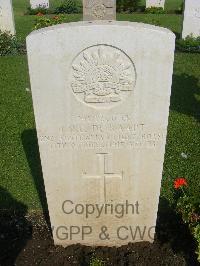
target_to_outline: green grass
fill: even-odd
[[[172,201],[172,178],[177,177],[186,177],[189,181],[189,193],[198,198],[200,194],[200,152],[200,86],[200,55],[194,54],[176,53],[175,58],[174,71],[172,89],[171,101],[168,132],[165,160],[163,178],[162,194]],[[187,154],[189,158],[184,159],[181,155],[181,153]]]
[[[154,24],[163,26],[168,28],[177,33],[180,33],[181,30],[182,16],[178,15],[170,14],[164,14],[160,15],[152,14],[132,13],[134,14],[117,14],[117,20],[123,20],[141,22]],[[34,24],[36,16],[25,15],[27,8],[29,4],[29,0],[13,0],[14,11],[16,24],[16,28],[17,36],[24,40],[27,35],[32,31]],[[183,0],[166,0],[166,10],[176,10],[181,4]],[[82,20],[82,14],[75,14],[73,15],[66,15],[66,22],[78,21]],[[50,6],[53,7],[57,6],[63,0],[50,0]],[[141,3],[145,4],[145,1],[141,1]]]
[[[36,188],[34,187],[34,183],[22,143],[22,135],[24,131],[34,127],[34,119],[32,109],[31,93],[26,91],[26,88],[30,88],[27,65],[27,61],[25,56],[17,56],[13,57],[0,57],[0,82],[1,86],[0,95],[1,103],[0,107],[1,113],[0,121],[1,129],[1,138],[0,142],[1,150],[1,159],[0,164],[1,174],[0,185],[8,190],[12,196],[12,197],[25,203],[31,208],[38,208],[40,204],[39,201]],[[1,192],[0,194],[0,206],[9,207],[9,197],[1,199]],[[11,204],[14,204],[13,200]]]
[[[1,133],[0,144],[1,149],[0,172],[0,208],[18,208],[20,201],[27,206],[30,211],[32,209],[37,210],[42,208],[41,201],[44,205],[44,194],[43,185],[36,135],[32,106],[31,93],[25,89],[30,88],[26,56],[17,56],[13,57],[1,57],[0,60],[0,129]],[[171,102],[169,122],[167,143],[163,176],[162,195],[172,202],[172,182],[175,177],[180,176],[187,177],[190,185],[189,190],[191,194],[198,196],[200,192],[199,178],[200,160],[200,83],[199,79],[200,75],[200,54],[194,54],[176,53],[175,58],[174,71]],[[182,16],[170,14],[161,15],[141,14],[118,14],[118,20],[125,20],[159,24],[172,30],[178,35],[180,34]],[[30,34],[35,16],[23,16],[26,9],[25,4],[29,1],[14,0],[15,17],[16,21],[17,35],[24,39],[29,32]],[[66,15],[66,21],[76,21],[81,19],[81,15]],[[187,160],[181,157],[182,151],[188,155]],[[181,1],[167,1],[169,6],[176,2],[177,4]]]
[[[170,29],[174,32],[179,36],[181,31],[182,17],[183,16],[171,14],[164,14],[160,15],[152,14],[117,14],[117,20],[124,21],[124,20],[131,21],[147,23],[152,24],[159,26],[165,27]],[[16,19],[16,28],[17,36],[24,40],[25,40],[26,36],[33,30],[34,22],[36,18],[35,16],[26,16],[22,15],[24,16],[17,16]],[[80,14],[73,14],[71,15],[65,15],[65,22],[74,22],[82,20],[82,15]]]
[[[181,32],[182,24],[182,16],[178,15],[170,14],[129,14],[118,14],[117,16],[117,20],[126,20],[130,21],[141,22],[151,24],[168,28],[174,32],[179,36]]]
[[[166,0],[165,3],[165,9],[168,10],[178,10],[182,5],[184,0]]]

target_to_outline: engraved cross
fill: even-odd
[[[108,159],[109,155],[108,153],[99,153],[95,154],[98,156],[99,171],[100,173],[96,175],[90,175],[85,172],[83,173],[82,177],[88,179],[100,179],[101,184],[100,185],[100,200],[106,202],[107,200],[106,181],[109,178],[117,178],[122,180],[123,178],[123,171],[120,172],[122,173],[114,173],[113,171],[109,171],[108,167],[109,161]]]

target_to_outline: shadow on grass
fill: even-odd
[[[177,40],[181,38],[181,33],[177,32],[172,32],[175,34],[176,38],[176,40]]]
[[[34,180],[35,186],[38,192],[38,194],[43,211],[44,216],[46,221],[49,228],[51,228],[49,215],[48,212],[48,208],[45,190],[40,159],[38,144],[37,139],[37,134],[35,129],[29,129],[31,130],[26,130],[22,133],[21,137],[23,146],[26,156],[31,172],[32,176]]]
[[[198,79],[193,76],[187,75],[188,74],[184,74],[180,75],[173,75],[172,90],[170,108],[170,109],[180,113],[192,116],[198,121],[200,121],[200,100],[199,101],[194,97],[199,97],[199,100],[200,98],[200,87],[198,84]]]
[[[0,265],[14,265],[15,261],[19,254],[24,248],[28,240],[32,235],[32,228],[31,223],[27,220],[25,216],[27,213],[27,206],[20,202],[14,199],[10,193],[7,190],[0,186],[0,244]],[[3,205],[5,200],[15,209],[12,210]]]
[[[156,231],[156,238],[159,242],[163,243],[168,243],[173,250],[175,254],[178,253],[182,255],[185,259],[188,265],[199,265],[197,261],[197,257],[195,253],[196,248],[196,244],[190,232],[187,224],[184,224],[182,218],[175,212],[173,207],[171,207],[167,199],[160,197],[159,205],[157,222]]]

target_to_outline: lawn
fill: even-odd
[[[177,33],[181,31],[182,16],[173,14],[156,15],[150,14],[135,13],[133,14],[117,14],[117,20],[124,20],[140,22],[149,23],[163,26],[168,28],[172,30]],[[32,31],[35,19],[35,16],[25,16],[25,14],[29,5],[29,0],[13,0],[13,2],[15,17],[17,35],[23,39]],[[168,10],[178,10],[183,2],[183,0],[166,0],[165,9]],[[73,15],[66,15],[66,22],[78,21],[82,20],[82,14],[75,14]],[[50,7],[56,7],[63,0],[50,0]],[[145,0],[141,0],[141,5],[145,5]]]
[[[0,122],[1,137],[0,141],[1,149],[1,154],[0,169],[1,173],[0,186],[1,191],[0,196],[0,208],[17,208],[19,201],[27,206],[29,210],[40,210],[44,202],[44,196],[42,176],[39,157],[32,105],[28,72],[27,60],[26,56],[0,57],[0,104],[1,111]],[[200,160],[200,79],[200,54],[175,53],[175,60],[169,122],[165,161],[164,165],[162,189],[161,190],[162,196],[172,202],[172,183],[174,178],[180,176],[187,177],[189,184],[189,190],[191,195],[198,196],[200,192],[199,176]],[[136,13],[138,14],[118,14],[116,19],[142,22],[160,25],[169,28],[179,36],[181,31],[182,16],[173,14],[153,15]],[[34,24],[35,16],[24,15],[28,1],[22,0],[13,0],[15,16],[17,35],[23,39],[31,32]],[[178,8],[182,1],[167,0],[166,7],[169,10]],[[66,21],[76,21],[81,20],[81,14],[75,15],[66,15]],[[181,153],[187,154],[187,158],[182,158]]]

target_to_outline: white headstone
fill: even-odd
[[[182,34],[182,38],[184,38],[187,36],[192,34],[195,38],[196,37],[200,36],[200,0],[185,0],[185,6],[184,17]]]
[[[116,0],[83,0],[83,20],[115,20],[116,18]]]
[[[30,0],[30,4],[32,9],[35,9],[39,7],[48,8],[49,8],[49,0]]]
[[[12,6],[12,0],[0,0],[0,30],[4,32],[4,31],[9,32],[14,35],[15,33],[15,27],[13,11]]]
[[[165,1],[166,0],[146,0],[146,8],[156,7],[160,7],[164,9]]]
[[[28,59],[34,109],[40,153],[50,216],[55,244],[59,244],[64,246],[76,243],[91,245],[123,245],[129,242],[144,241],[153,241],[154,229],[156,221],[163,165],[168,121],[174,55],[175,37],[171,31],[154,26],[137,23],[123,22],[109,22],[98,21],[64,24],[33,32],[27,38]],[[104,233],[109,234],[109,239],[104,240]]]

